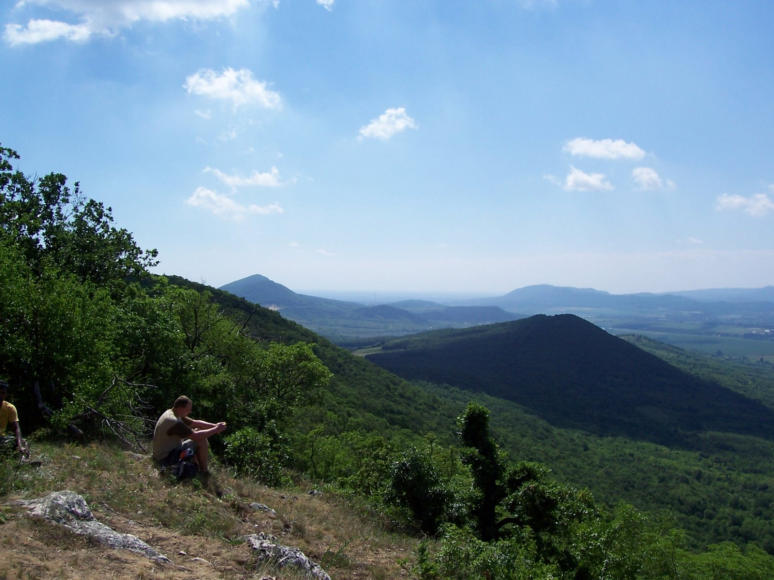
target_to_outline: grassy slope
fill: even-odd
[[[124,452],[110,445],[71,446],[36,443],[32,452],[43,461],[41,468],[0,466],[0,548],[3,554],[2,578],[66,578],[70,579],[136,578],[261,578],[268,576],[293,579],[302,576],[258,564],[243,539],[245,535],[262,532],[276,536],[281,544],[298,547],[336,579],[409,577],[400,560],[411,560],[418,540],[385,532],[380,523],[353,506],[352,501],[327,493],[311,496],[303,485],[295,489],[271,489],[232,477],[219,467],[206,487],[197,480],[181,484],[160,475],[147,456]],[[83,495],[98,520],[118,531],[135,535],[172,560],[172,565],[157,565],[142,556],[101,546],[55,525],[30,518],[14,500],[38,498],[65,488]],[[267,505],[277,511],[276,516],[249,508],[253,501]]]

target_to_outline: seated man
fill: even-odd
[[[0,380],[0,447],[8,450],[13,449],[18,452],[21,458],[27,458],[29,454],[26,441],[22,439],[16,407],[12,404],[6,401],[8,390],[8,384],[5,380]],[[5,432],[9,426],[14,435],[6,436]]]
[[[196,420],[189,417],[192,407],[192,400],[185,396],[180,396],[175,401],[172,408],[167,410],[161,415],[156,424],[153,437],[153,458],[165,466],[173,465],[179,462],[183,452],[190,449],[194,453],[200,472],[208,473],[208,438],[225,430],[227,425],[224,421],[215,424],[200,420]]]

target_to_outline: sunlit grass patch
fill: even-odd
[[[0,541],[11,576],[82,578],[127,577],[156,578],[213,577],[236,578],[304,578],[290,569],[277,570],[269,563],[260,563],[243,540],[247,535],[262,532],[275,536],[278,543],[298,548],[335,578],[388,578],[409,577],[399,562],[412,559],[416,540],[388,532],[377,518],[351,497],[326,489],[322,493],[310,494],[312,483],[301,480],[295,488],[271,488],[246,478],[237,478],[215,460],[209,482],[198,478],[181,482],[155,468],[149,456],[129,452],[118,446],[99,443],[85,445],[38,442],[32,450],[42,461],[40,467],[19,469],[0,464],[0,481],[7,481],[0,512]],[[194,574],[162,568],[135,555],[118,552],[62,530],[53,524],[29,519],[14,500],[37,498],[65,488],[83,495],[97,519],[119,531],[136,535],[172,559],[181,569],[196,570]],[[36,570],[34,563],[51,555],[51,563]],[[99,567],[88,564],[97,556]]]

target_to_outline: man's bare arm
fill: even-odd
[[[9,423],[10,428],[14,430],[16,440],[17,448],[21,452],[23,449],[22,439],[20,426],[18,421],[14,421],[16,422]]]
[[[194,428],[199,429],[209,429],[215,427],[218,423],[212,423],[202,420],[190,419],[189,425]]]
[[[210,437],[211,436],[219,433],[226,429],[226,425],[225,421],[220,423],[214,424],[210,428],[194,430],[189,437],[195,441],[200,442]]]

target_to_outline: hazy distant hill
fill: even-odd
[[[468,300],[468,304],[497,306],[509,311],[530,314],[574,313],[585,316],[608,316],[612,314],[619,316],[674,317],[693,317],[747,316],[761,314],[765,317],[774,318],[774,287],[755,289],[712,289],[670,293],[649,293],[615,294],[593,289],[554,286],[550,285],[535,285],[517,289],[502,296]]]
[[[774,412],[762,404],[718,385],[689,375],[574,315],[537,316],[517,321],[469,329],[440,331],[389,341],[382,352],[368,356],[369,360],[407,379],[416,379],[484,392],[516,402],[558,426],[578,428],[602,434],[623,435],[666,443],[690,444],[690,432],[707,431],[726,431],[774,438]]]
[[[471,301],[472,303],[495,305],[508,310],[533,314],[538,313],[557,313],[577,309],[591,309],[613,311],[646,312],[695,310],[703,307],[690,298],[666,294],[623,294],[617,295],[598,290],[546,285],[534,285],[515,290],[503,296]]]
[[[361,337],[398,336],[438,328],[465,327],[512,320],[520,317],[516,314],[507,312],[497,306],[448,306],[426,301],[410,301],[372,306],[365,306],[359,303],[329,299],[295,293],[286,287],[260,275],[255,275],[224,285],[221,289],[260,305],[279,311],[283,317],[292,320],[333,340],[351,339]]]
[[[275,282],[264,276],[257,274],[226,284],[220,288],[254,303],[277,310],[285,310],[289,308],[319,308],[323,310],[352,310],[359,308],[358,304],[348,302],[310,296],[296,293],[284,286]]]
[[[674,292],[675,295],[687,297],[698,301],[721,302],[746,303],[755,302],[761,303],[766,302],[774,303],[774,286],[767,286],[762,288],[748,289],[712,289],[688,291]]]

